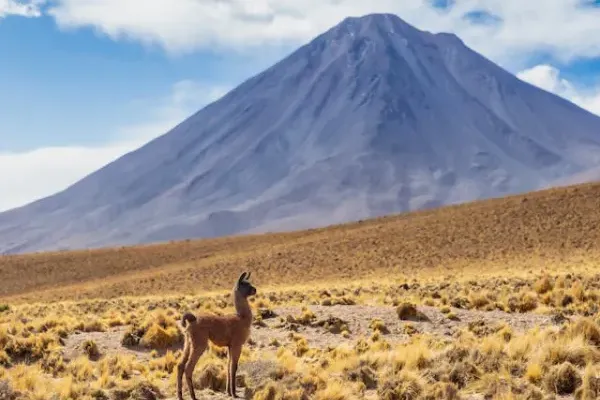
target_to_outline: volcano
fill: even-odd
[[[600,166],[600,118],[555,95],[528,84],[466,46],[455,34],[435,34],[417,29],[393,14],[377,14],[345,19],[260,74],[245,81],[222,98],[200,110],[167,133],[93,173],[63,191],[20,208],[0,213],[0,252],[9,253],[138,244],[172,240],[308,228],[534,190]]]

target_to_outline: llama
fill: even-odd
[[[197,400],[195,394],[192,381],[193,371],[199,359],[207,348],[209,339],[214,345],[221,347],[228,347],[229,358],[227,388],[227,395],[237,399],[236,388],[236,376],[239,360],[243,346],[249,337],[252,320],[252,312],[247,298],[256,294],[256,289],[248,280],[251,274],[245,272],[240,275],[233,289],[233,295],[236,314],[223,316],[209,315],[196,316],[191,313],[185,313],[182,317],[181,323],[184,329],[185,342],[182,359],[178,365],[177,376],[177,388],[178,400],[183,400],[182,389],[182,381],[184,373],[187,386],[193,400]]]

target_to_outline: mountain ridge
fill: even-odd
[[[94,172],[62,192],[13,211],[0,213],[0,252],[19,252],[39,249],[92,247],[228,235],[240,233],[309,228],[376,216],[528,191],[600,165],[600,118],[556,96],[521,81],[486,58],[472,51],[456,35],[423,32],[391,14],[376,14],[346,19],[183,121],[164,135]]]

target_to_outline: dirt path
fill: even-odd
[[[311,347],[322,348],[353,342],[362,337],[369,337],[373,332],[370,325],[373,320],[378,319],[382,321],[389,332],[383,336],[391,343],[398,343],[408,340],[410,337],[405,328],[407,324],[412,325],[416,332],[450,337],[458,331],[469,326],[491,327],[504,322],[517,332],[522,332],[537,326],[543,327],[552,325],[551,317],[529,313],[519,314],[511,314],[499,311],[490,312],[455,309],[450,310],[458,319],[450,319],[438,309],[433,307],[419,306],[418,310],[426,316],[429,321],[400,321],[394,307],[372,306],[351,306],[337,305],[333,306],[312,306],[306,307],[316,315],[309,326],[280,321],[290,316],[298,318],[302,315],[301,307],[274,308],[276,316],[264,320],[265,326],[253,326],[251,335],[252,345],[263,348],[270,347],[275,338],[281,345],[291,342],[290,332],[294,332],[305,337]],[[126,327],[117,327],[104,332],[76,333],[66,339],[63,354],[68,360],[82,354],[82,344],[89,339],[95,341],[102,355],[118,354],[130,354],[142,360],[151,359],[150,351],[140,346],[127,349],[120,344]],[[345,337],[338,333],[329,333],[325,327],[314,326],[322,321],[338,319],[348,327],[349,335]]]
[[[536,326],[544,327],[552,325],[551,317],[547,316],[528,313],[520,314],[511,314],[499,311],[490,312],[456,309],[452,308],[451,313],[455,315],[457,319],[450,319],[437,308],[424,306],[419,306],[418,310],[427,317],[427,321],[405,321],[399,320],[395,307],[371,306],[352,306],[337,305],[333,306],[312,306],[306,307],[316,315],[316,322],[323,321],[332,318],[338,318],[347,324],[349,331],[349,336],[345,337],[339,334],[333,334],[320,327],[299,325],[297,332],[307,339],[310,346],[322,348],[347,342],[353,342],[362,337],[368,337],[374,332],[370,325],[375,318],[381,320],[389,331],[384,337],[391,343],[398,343],[407,341],[410,337],[405,328],[409,323],[414,328],[415,332],[450,337],[460,330],[472,326],[482,329],[491,328],[503,322],[510,326],[515,332],[523,332]],[[253,340],[258,344],[267,345],[273,337],[282,343],[289,343],[290,324],[281,328],[277,317],[265,321],[268,327],[253,327]],[[301,309],[296,307],[274,309],[277,315],[284,318],[288,316],[300,317],[302,313]]]

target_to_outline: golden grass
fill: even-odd
[[[386,323],[380,318],[367,318],[367,336],[319,347],[301,333],[291,330],[292,325],[299,324],[326,332],[337,323],[334,316],[322,320],[303,305],[319,303],[324,290],[317,287],[300,291],[293,287],[261,292],[251,303],[254,310],[267,306],[276,310],[296,304],[298,312],[269,318],[273,322],[283,318],[282,329],[290,329],[288,342],[245,346],[240,365],[245,366],[267,362],[270,366],[257,377],[250,379],[246,371],[240,378],[247,395],[254,398],[318,398],[461,399],[471,393],[483,394],[492,398],[544,398],[537,395],[576,394],[581,398],[589,398],[597,393],[600,367],[600,328],[593,298],[600,293],[600,275],[588,272],[559,274],[545,274],[551,283],[562,279],[569,288],[573,282],[580,282],[588,295],[565,306],[558,304],[542,313],[565,313],[574,321],[559,325],[516,332],[506,323],[469,323],[455,336],[444,338],[425,332],[413,332],[403,343],[391,344],[387,337],[400,327],[423,323],[418,321]],[[52,303],[16,304],[0,316],[0,342],[5,350],[1,355],[0,380],[13,392],[32,393],[35,399],[50,399],[55,392],[62,398],[102,398],[138,396],[140,391],[150,399],[175,394],[174,374],[182,346],[160,353],[154,350],[147,361],[128,354],[103,354],[93,340],[84,341],[79,355],[69,360],[62,358],[62,341],[77,332],[84,336],[86,326],[108,326],[110,321],[118,318],[126,325],[128,333],[135,332],[138,339],[134,346],[162,349],[181,342],[176,322],[184,310],[227,312],[232,310],[230,300],[223,296],[210,294],[205,296],[159,296],[88,300]],[[477,288],[485,292],[495,289],[495,301],[507,308],[517,286],[522,293],[538,293],[534,290],[542,275],[534,273],[525,278],[506,276],[489,277],[475,282],[466,277],[449,284],[443,281],[415,280],[411,289],[402,290],[404,283],[379,281],[330,285],[329,295],[348,298],[358,305],[373,304],[388,308],[393,316],[395,308],[408,304],[423,304],[426,299],[433,299],[436,307],[442,307],[445,300],[465,295],[464,309],[481,312],[479,300],[470,301],[468,295]],[[199,390],[224,391],[227,355],[225,350],[212,346],[198,364],[194,380]],[[554,285],[549,294],[563,290]],[[80,322],[84,316],[90,320],[86,323]]]
[[[224,314],[233,310],[228,291],[241,269],[251,270],[259,294],[250,301],[256,317],[254,329],[272,329],[288,336],[272,337],[258,345],[253,338],[242,354],[240,386],[248,399],[462,399],[473,393],[496,399],[542,399],[557,395],[572,395],[579,399],[597,398],[600,392],[600,228],[600,185],[585,185],[320,229],[293,233],[193,241],[141,247],[0,257],[0,398],[62,399],[155,398],[174,395],[176,365],[181,353],[182,336],[177,323],[184,311]],[[225,390],[227,351],[212,345],[200,361],[193,377],[198,389]],[[354,305],[390,310],[394,322],[370,315],[316,315],[311,306],[335,310],[353,310]],[[445,322],[461,326],[451,336],[435,334],[422,311],[424,305],[439,310]],[[509,318],[521,316],[553,316],[556,325],[518,330]],[[504,322],[461,321],[466,312],[503,316]],[[104,351],[99,340],[118,328],[117,353]],[[70,359],[64,357],[65,343],[81,334],[84,339]],[[368,321],[359,337],[353,319],[358,316]],[[316,338],[305,334],[311,330],[321,332]],[[316,340],[329,335],[325,345]],[[404,334],[401,343],[390,340]]]

